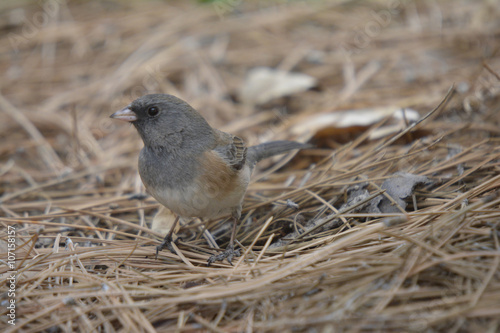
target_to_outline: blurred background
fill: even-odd
[[[294,123],[303,122],[307,115],[345,110],[394,107],[415,109],[421,114],[436,106],[453,83],[460,95],[450,117],[458,121],[473,121],[485,108],[485,98],[498,93],[498,79],[483,66],[484,62],[498,70],[499,7],[496,1],[321,1],[317,0],[231,1],[88,1],[43,0],[37,1],[2,1],[0,17],[1,44],[0,125],[3,190],[16,180],[29,183],[22,170],[26,171],[35,182],[99,165],[101,170],[129,165],[142,145],[136,133],[128,127],[110,120],[107,116],[140,96],[149,93],[170,93],[185,99],[203,114],[213,126],[237,133],[251,143],[281,137],[303,136],[306,140],[318,130],[315,126],[310,134],[285,132]],[[346,137],[319,142],[322,147],[332,147],[351,138],[352,132]]]

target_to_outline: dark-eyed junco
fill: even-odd
[[[228,248],[223,252],[208,259],[208,264],[226,259],[231,263],[231,259],[240,252],[234,250],[234,241],[237,224],[241,215],[242,201],[248,185],[252,171],[256,163],[265,158],[297,149],[309,148],[309,145],[288,141],[272,141],[247,148],[243,140],[238,137],[212,128],[202,116],[186,102],[174,96],[166,94],[151,94],[139,98],[123,109],[114,113],[110,117],[133,123],[145,144],[139,155],[139,172],[146,189],[157,201],[177,214],[176,221],[161,245],[157,247],[157,253],[166,246],[171,249],[172,234],[179,216],[187,217],[214,218],[230,214],[233,219],[233,227]]]

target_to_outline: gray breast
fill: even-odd
[[[196,157],[187,155],[175,154],[165,151],[156,151],[150,148],[144,147],[141,151],[139,157],[139,172],[142,180],[147,188],[156,187],[166,190],[168,188],[177,188],[189,185],[197,174],[196,162]]]

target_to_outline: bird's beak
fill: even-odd
[[[110,117],[111,118],[117,119],[129,122],[132,122],[137,120],[137,116],[129,107],[125,107],[125,108],[112,114]]]

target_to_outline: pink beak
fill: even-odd
[[[132,122],[137,120],[137,116],[133,111],[128,108],[130,107],[125,107],[125,108],[112,114],[110,117],[111,118],[112,118],[129,122]]]

